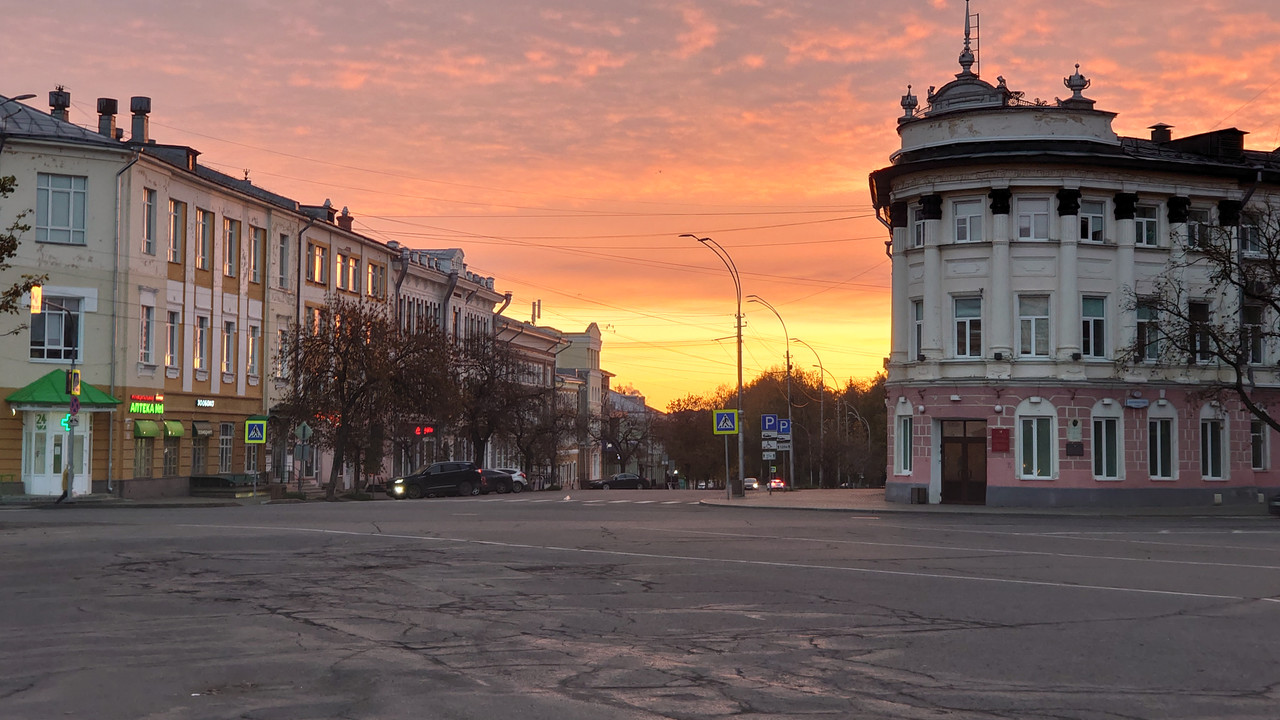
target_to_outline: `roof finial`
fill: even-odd
[[[959,77],[973,75],[971,68],[975,61],[975,57],[971,49],[971,18],[969,0],[966,0],[964,48],[959,58],[959,62],[962,68],[962,72]]]

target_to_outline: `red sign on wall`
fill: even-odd
[[[991,428],[991,452],[1010,452],[1010,428]]]

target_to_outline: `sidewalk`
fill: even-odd
[[[0,510],[29,508],[42,509],[83,508],[179,508],[232,507],[261,504],[268,502],[267,496],[240,499],[231,498],[181,497],[155,498],[136,500],[124,499],[105,494],[80,495],[55,504],[56,496],[14,495],[0,496]]]
[[[970,505],[910,504],[885,502],[883,488],[854,489],[803,489],[792,491],[747,491],[742,498],[726,499],[723,493],[701,500],[702,505],[742,509],[778,509],[849,512],[867,514],[913,513],[936,514],[1015,515],[1107,517],[1267,517],[1269,513],[1265,503],[1247,504],[1164,507],[1063,507],[1049,508],[991,507]]]

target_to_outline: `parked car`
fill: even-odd
[[[464,496],[479,494],[486,485],[480,469],[473,462],[453,461],[435,462],[409,475],[397,478],[387,487],[387,494],[395,499],[430,497],[453,494]]]
[[[779,490],[787,490],[787,483],[781,478],[772,478],[768,484],[768,488],[770,491]]]
[[[502,494],[513,492],[515,483],[513,478],[507,471],[498,469],[481,469],[481,479],[480,494],[487,494],[491,492]]]
[[[1269,498],[1268,505],[1269,512],[1274,515],[1280,515],[1280,493],[1278,493],[1273,495]]]
[[[520,493],[528,488],[528,481],[526,473],[517,468],[497,468],[498,471],[506,473],[510,475],[512,479],[512,483],[510,491],[514,493]]]
[[[760,485],[759,480],[753,477],[749,477],[744,479],[744,490],[758,490]]]
[[[619,473],[611,476],[607,479],[598,480],[594,480],[589,483],[589,487],[593,489],[602,489],[607,490],[617,488],[623,488],[646,489],[649,485],[646,479],[634,473]]]

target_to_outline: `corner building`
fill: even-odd
[[[1280,196],[1280,165],[1273,154],[1244,149],[1244,132],[1233,128],[1175,139],[1167,125],[1155,125],[1150,138],[1119,137],[1111,128],[1115,113],[1100,111],[1083,93],[1091,84],[1079,71],[1064,80],[1071,97],[1053,102],[1027,101],[1000,78],[995,86],[977,76],[967,32],[958,75],[920,103],[908,87],[898,121],[901,149],[869,177],[873,204],[892,234],[892,342],[887,385],[890,455],[886,493],[888,501],[1026,506],[1186,505],[1258,502],[1258,494],[1280,486],[1270,449],[1276,434],[1232,397],[1206,394],[1206,381],[1218,371],[1210,364],[1169,365],[1119,362],[1152,317],[1140,316],[1140,299],[1168,269],[1188,254],[1189,240],[1209,226],[1237,232],[1244,203],[1268,205]],[[1262,347],[1256,363],[1252,398],[1274,408],[1280,396],[1280,347]],[[1189,270],[1183,279],[1189,296],[1217,312],[1239,312],[1204,274]],[[1264,322],[1275,325],[1275,314],[1264,308]]]

